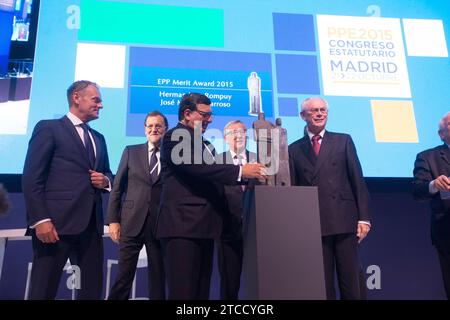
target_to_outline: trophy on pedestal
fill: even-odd
[[[265,181],[259,181],[263,184],[273,186],[291,186],[290,180],[289,161],[287,139],[287,130],[281,126],[281,119],[277,118],[275,125],[265,119],[264,113],[260,112],[258,115],[258,119],[253,124],[254,136],[257,146],[257,162],[266,165],[267,175],[268,175]]]
[[[257,116],[264,111],[262,110],[261,87],[261,80],[259,76],[258,76],[256,72],[251,72],[250,75],[247,80],[247,85],[249,92],[249,110],[248,114],[253,116]]]

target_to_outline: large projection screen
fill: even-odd
[[[437,135],[438,121],[450,108],[450,61],[448,55],[450,28],[450,1],[434,0],[316,1],[284,0],[164,0],[159,1],[139,0],[46,0],[41,3],[30,100],[0,103],[0,174],[21,174],[29,138],[34,126],[41,119],[59,118],[68,111],[65,91],[74,80],[87,79],[97,82],[101,87],[104,103],[99,119],[90,124],[103,133],[107,141],[112,170],[116,170],[124,145],[145,142],[143,123],[145,113],[157,109],[168,116],[171,127],[176,124],[179,97],[185,92],[201,92],[211,96],[214,119],[207,134],[219,151],[226,149],[220,132],[228,121],[238,118],[250,127],[254,119],[250,104],[251,97],[260,99],[262,109],[268,119],[281,118],[290,143],[303,136],[304,123],[298,116],[301,101],[310,96],[323,96],[329,103],[328,130],[351,134],[355,142],[365,177],[411,177],[415,155],[420,151],[442,143]],[[254,150],[255,144],[251,141],[248,146]]]

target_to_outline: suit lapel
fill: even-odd
[[[249,163],[256,162],[257,160],[257,155],[255,153],[251,152],[248,150],[246,150],[247,162]]]
[[[314,171],[313,175],[316,176],[321,167],[325,162],[329,160],[329,155],[331,154],[333,147],[334,143],[333,145],[334,136],[329,133],[325,131],[320,148],[320,150],[314,170]]]
[[[226,156],[225,163],[228,164],[234,164],[234,161],[232,155],[230,151],[227,151],[225,155]]]
[[[315,158],[310,141],[308,135],[306,135],[300,139],[295,152],[293,155],[295,161],[301,167],[302,175],[310,185],[312,182],[312,174],[314,170]]]
[[[71,121],[66,117],[68,116],[65,116],[61,118],[62,122],[67,129],[72,140],[79,150],[78,154],[80,154],[84,159],[87,165],[89,166],[89,161],[86,150],[82,141],[75,127]]]
[[[300,141],[299,147],[304,156],[308,161],[311,166],[314,167],[316,163],[317,159],[312,148],[312,146],[308,135],[305,135]]]
[[[214,146],[207,140],[206,140],[202,137],[203,144],[202,149],[202,155],[205,156],[210,156],[212,161],[213,162],[206,162],[209,163],[214,163],[216,154]],[[204,149],[206,148],[207,150]]]
[[[450,165],[450,151],[448,146],[444,143],[441,147],[440,150],[440,154],[442,159],[449,165]]]
[[[147,175],[148,179],[147,178],[149,185],[150,183],[150,175],[149,158],[148,143],[145,143],[139,146],[138,153],[139,164],[141,167],[143,172]]]
[[[96,152],[94,169],[97,169],[101,158],[104,151],[100,142],[100,139],[95,131],[91,129],[91,134],[92,134],[95,145]]]

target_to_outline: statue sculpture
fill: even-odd
[[[281,119],[277,118],[275,125],[265,119],[264,113],[259,113],[258,120],[253,122],[254,137],[257,147],[257,161],[265,165],[267,170],[268,177],[263,181],[259,181],[263,184],[273,186],[291,186],[290,180],[289,161],[287,139],[287,130],[281,126]]]

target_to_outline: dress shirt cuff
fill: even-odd
[[[439,191],[435,186],[435,180],[432,180],[429,184],[429,193],[431,194],[435,194]]]
[[[38,225],[48,221],[52,221],[51,220],[50,218],[45,218],[47,219],[43,219],[37,222],[31,226],[30,225],[30,229],[35,229]]]
[[[111,192],[112,188],[111,187],[111,183],[108,177],[106,177],[108,181],[108,186],[103,188],[105,190],[109,192]]]
[[[371,227],[371,223],[368,221],[364,221],[360,220],[359,222],[358,220],[358,224],[365,224],[369,226],[370,227]]]

